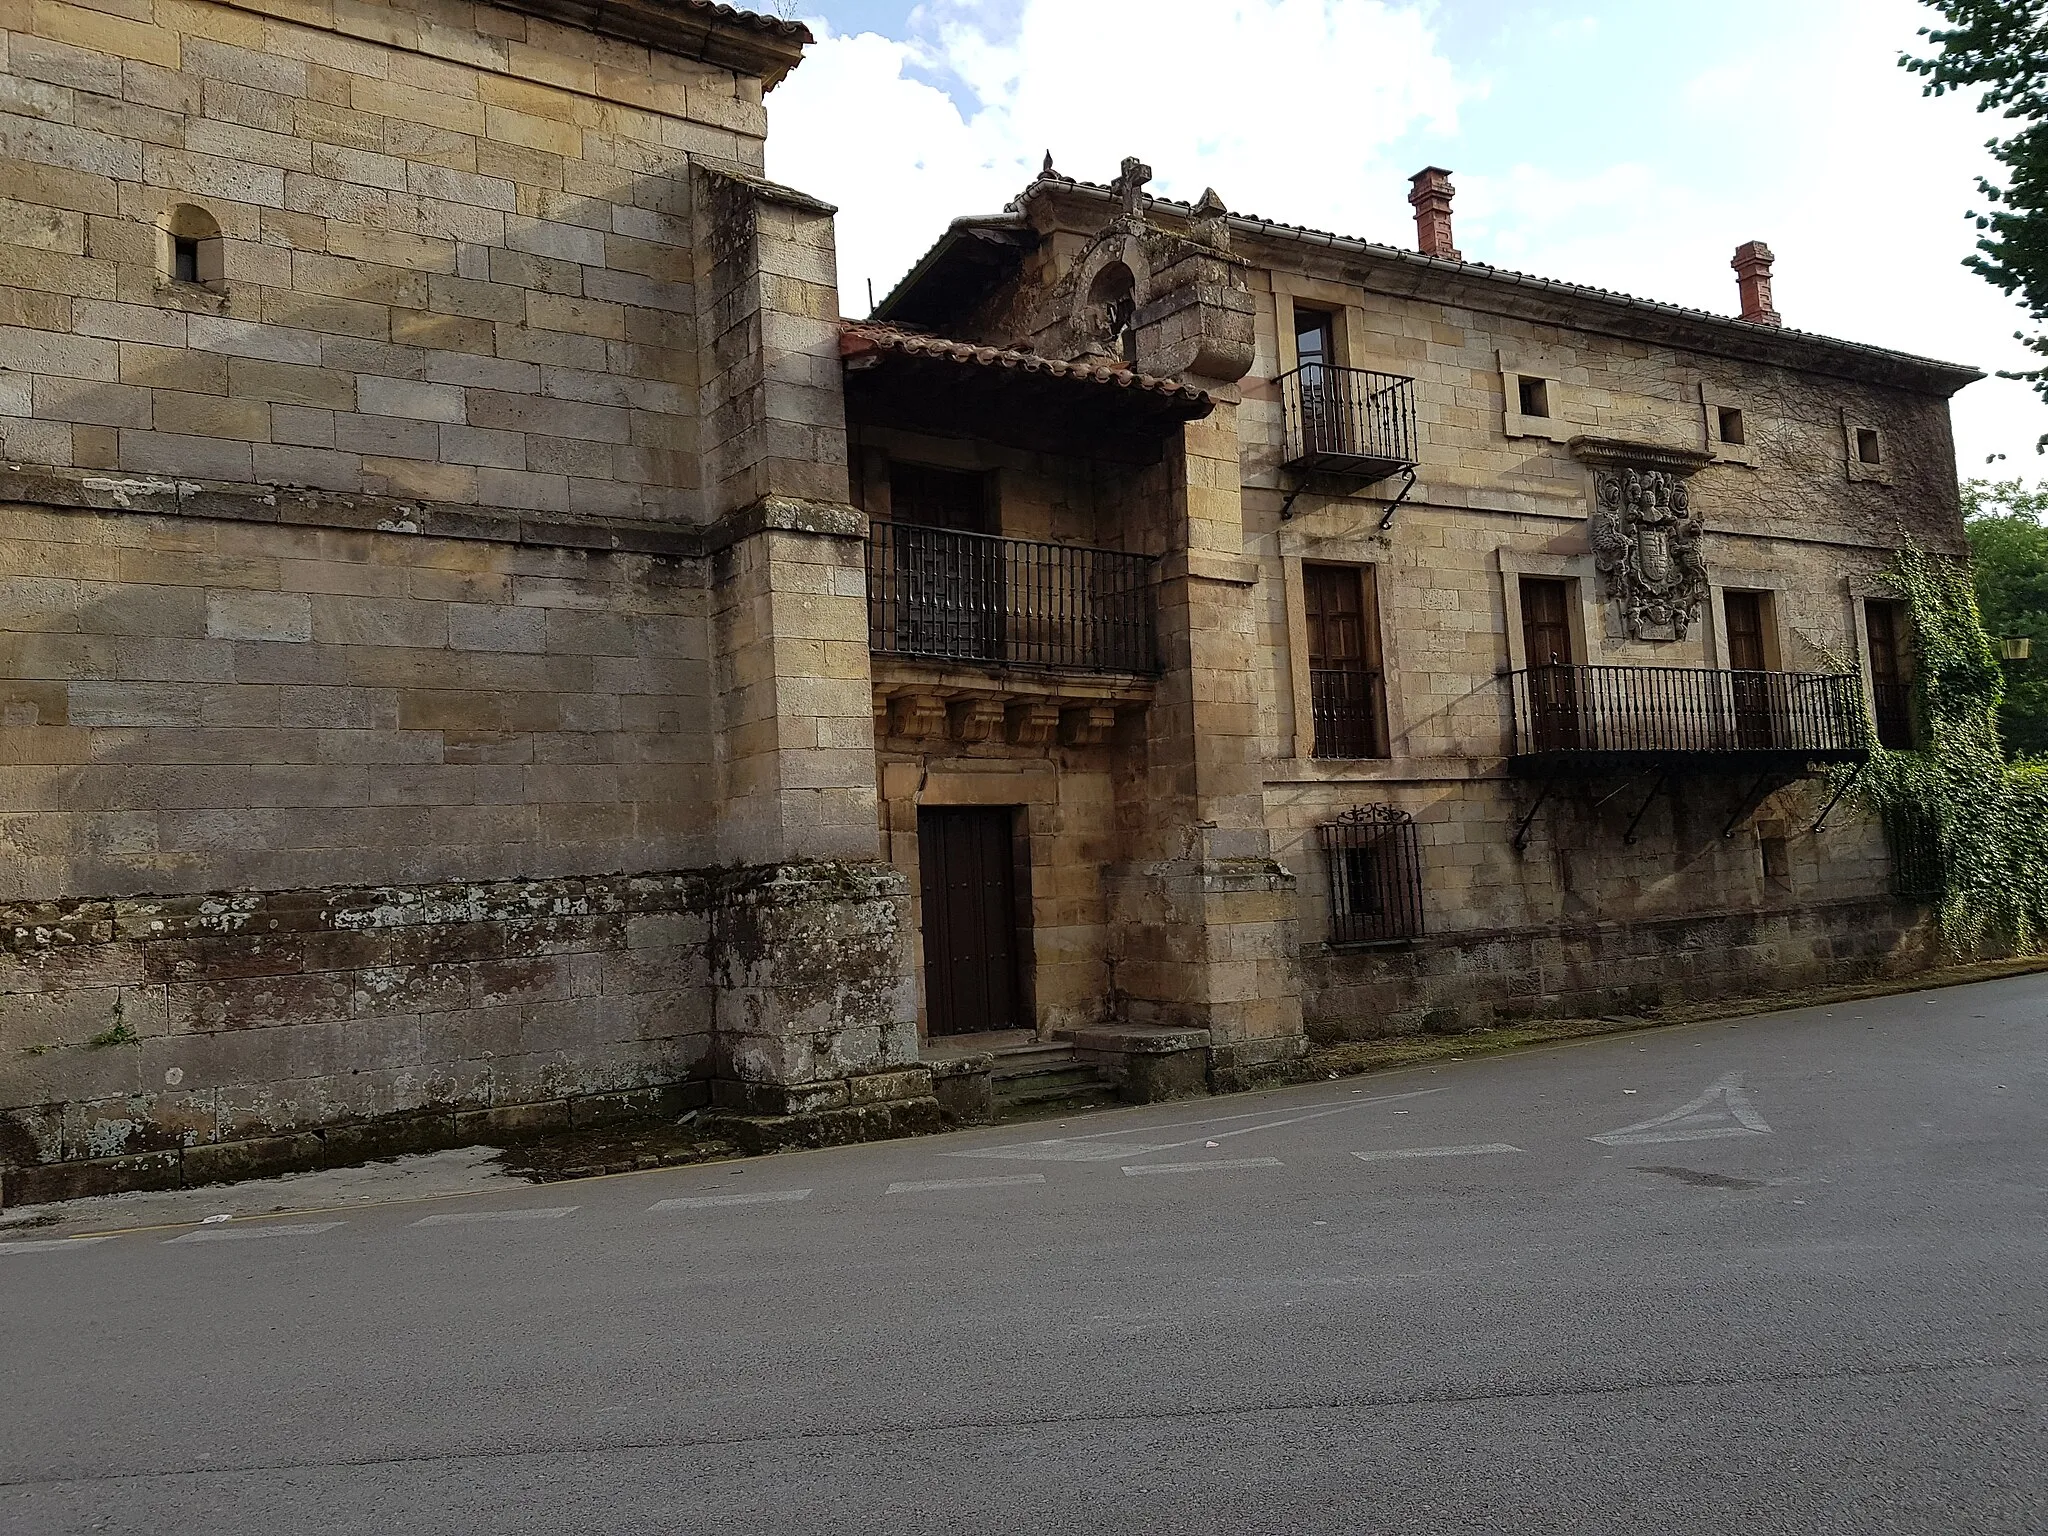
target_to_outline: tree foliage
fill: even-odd
[[[1994,483],[1973,479],[1962,486],[1965,528],[1972,554],[1975,596],[1984,626],[1993,637],[2031,637],[2033,656],[2004,664],[2004,697],[1998,713],[1999,730],[2009,754],[2048,758],[2048,521],[2048,481],[2030,489],[2017,479]]]
[[[1986,177],[1977,180],[1988,210],[1970,214],[1981,234],[1967,265],[2023,304],[2034,322],[2048,322],[2048,0],[1927,0],[1950,25],[1919,29],[1938,51],[1929,57],[1900,56],[1901,67],[1926,78],[1925,94],[1936,96],[1967,89],[1981,89],[1977,110],[1997,112],[2017,127],[2010,136],[1989,140],[1987,147],[2005,171],[2003,186]],[[2048,400],[2048,366],[2005,376],[2026,379]],[[2036,354],[2048,358],[2048,334],[2018,337]]]

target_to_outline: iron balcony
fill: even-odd
[[[1511,768],[1526,774],[1562,774],[1607,768],[1711,766],[1718,761],[1736,769],[1801,771],[1830,763],[1862,761],[1870,752],[1869,728],[1855,678],[1846,674],[1811,674],[1717,669],[1550,665],[1509,673],[1512,714]]]
[[[867,586],[871,652],[905,657],[1092,671],[1149,674],[1157,671],[1152,558],[1119,551],[985,535],[906,524],[876,523],[867,544]]]
[[[1369,483],[1412,469],[1417,463],[1417,421],[1413,378],[1322,364],[1308,364],[1280,377],[1285,433],[1284,465],[1290,469],[1341,474]]]

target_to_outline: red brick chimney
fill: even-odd
[[[1409,200],[1415,209],[1419,251],[1425,255],[1457,261],[1464,260],[1452,241],[1451,204],[1454,192],[1448,171],[1437,167],[1427,167],[1413,176]]]
[[[1750,241],[1738,247],[1731,264],[1738,277],[1742,320],[1762,325],[1782,326],[1782,318],[1773,306],[1772,283],[1773,253],[1762,241]]]

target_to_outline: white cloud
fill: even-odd
[[[833,34],[813,21],[821,40],[797,72],[770,96],[770,174],[838,203],[842,297],[849,312],[864,310],[867,278],[884,294],[955,216],[997,209],[1030,181],[1047,149],[1067,174],[1106,182],[1126,154],[1137,154],[1157,169],[1154,192],[1191,200],[1212,183],[1233,207],[1326,227],[1397,234],[1407,211],[1396,192],[1408,170],[1382,164],[1386,148],[1419,125],[1452,132],[1460,90],[1420,8],[1354,0],[1025,0],[1011,26],[998,28],[980,6],[935,12],[915,42]],[[966,113],[917,74],[957,77],[974,103]]]
[[[1412,242],[1404,178],[1427,159],[1459,167],[1458,242],[1472,259],[1729,314],[1736,300],[1729,258],[1738,242],[1761,237],[1779,254],[1777,304],[1792,326],[1995,368],[2029,363],[2010,335],[2024,319],[2003,296],[1959,265],[1975,236],[1964,219],[1995,123],[1954,98],[1928,101],[1895,61],[1927,14],[1917,0],[1811,0],[1777,10],[1770,49],[1751,48],[1743,20],[1731,14],[1725,49],[1676,49],[1656,63],[1661,92],[1611,90],[1644,69],[1629,0],[1615,0],[1614,28],[1589,15],[1568,48],[1501,31],[1495,57],[1476,32],[1449,58],[1428,4],[1381,0],[931,0],[905,40],[835,35],[814,21],[821,43],[771,98],[770,173],[838,203],[843,304],[864,313],[868,278],[884,294],[956,216],[994,211],[1027,183],[1048,147],[1067,174],[1107,181],[1127,153],[1156,167],[1155,191],[1187,199],[1213,184],[1232,208],[1400,244]],[[1959,456],[1966,474],[1999,450],[2022,472],[2048,471],[2030,452],[2048,414],[2026,386],[1994,380],[1970,387],[1956,401]]]

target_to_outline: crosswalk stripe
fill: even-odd
[[[1144,1165],[1125,1165],[1121,1171],[1128,1176],[1187,1173],[1201,1171],[1280,1167],[1286,1166],[1279,1159],[1268,1157],[1210,1160]]]
[[[0,1254],[15,1252],[45,1252],[82,1247],[110,1240],[112,1234],[105,1235],[20,1241],[0,1242]]]
[[[806,1200],[814,1192],[810,1189],[756,1192],[673,1198],[661,1201],[650,1207],[650,1211],[682,1210],[794,1202]]]
[[[222,1226],[198,1229],[165,1241],[172,1243],[220,1242],[292,1236],[316,1235],[342,1225],[340,1221],[315,1223],[256,1225],[244,1227]]]
[[[426,1216],[410,1225],[422,1227],[491,1222],[521,1222],[546,1220],[564,1217],[578,1209],[574,1206],[553,1208],[532,1208],[444,1213]]]
[[[886,1189],[888,1195],[927,1191],[970,1189],[1042,1184],[1046,1182],[1046,1175],[1034,1173],[980,1178],[942,1179],[893,1182]]]
[[[1351,1155],[1365,1162],[1520,1153],[1522,1149],[1511,1144],[1490,1143],[1465,1145],[1424,1147],[1367,1151],[1354,1151]]]

